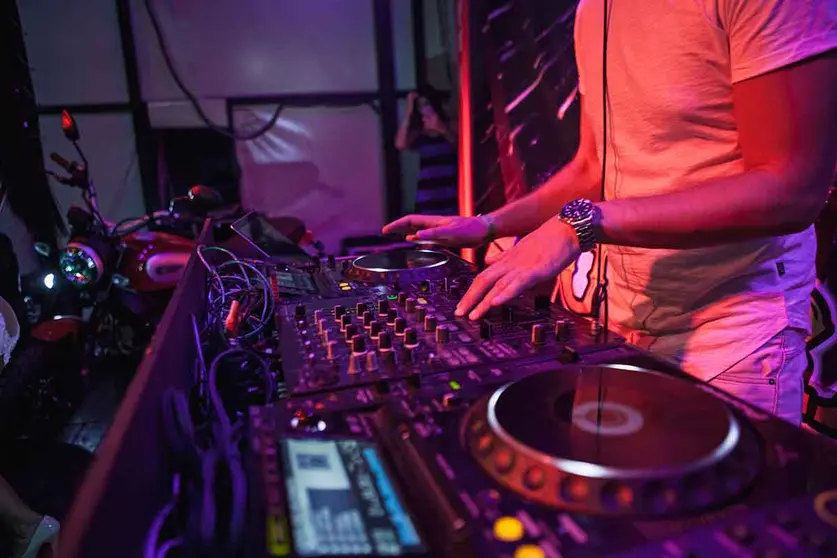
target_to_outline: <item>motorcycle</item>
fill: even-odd
[[[66,174],[47,173],[61,184],[80,189],[85,208],[74,206],[66,213],[71,235],[65,246],[55,252],[42,243],[34,247],[47,264],[43,285],[63,296],[53,296],[46,316],[42,305],[39,323],[32,328],[32,336],[43,341],[54,341],[71,335],[84,339],[84,373],[88,372],[92,364],[104,357],[117,356],[138,356],[148,343],[185,268],[194,247],[194,240],[161,229],[202,222],[202,216],[222,202],[215,191],[202,186],[194,186],[187,196],[173,200],[168,209],[154,212],[140,218],[127,219],[114,224],[106,220],[100,211],[95,186],[90,176],[88,161],[79,144],[80,136],[78,126],[69,111],[62,112],[62,130],[66,139],[71,142],[81,161],[68,160],[54,152],[49,156]]]

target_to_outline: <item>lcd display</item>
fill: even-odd
[[[287,439],[283,441],[286,484],[295,551],[300,556],[401,556],[423,554],[426,548],[413,522],[395,489],[375,446],[367,442],[347,439],[333,440]]]

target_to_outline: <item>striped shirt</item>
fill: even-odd
[[[458,215],[458,161],[456,149],[444,136],[430,136],[422,134],[415,140],[413,147],[420,155],[420,169],[417,188],[414,212],[420,214],[445,215]]]

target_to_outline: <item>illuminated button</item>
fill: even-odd
[[[537,467],[531,467],[524,472],[523,483],[529,490],[536,490],[540,488],[545,484],[546,476],[544,471]]]
[[[341,290],[346,291],[350,291],[351,289],[351,287],[349,286],[348,286],[341,287]]]
[[[533,545],[522,545],[516,549],[514,554],[514,558],[545,558],[545,552],[539,546]]]
[[[514,517],[506,516],[498,519],[494,522],[493,532],[496,539],[505,542],[516,542],[523,538],[524,534],[524,527],[521,521]]]
[[[507,448],[502,448],[494,454],[494,464],[496,471],[502,474],[508,473],[514,466],[515,457],[513,452]]]

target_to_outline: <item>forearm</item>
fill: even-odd
[[[648,248],[681,249],[696,248],[762,237],[783,235],[803,230],[813,222],[825,202],[829,180],[803,172],[789,172],[781,173],[764,170],[753,170],[731,177],[707,181],[677,192],[642,198],[631,198],[608,201],[597,204],[602,214],[598,233],[601,243]]]
[[[395,138],[395,145],[397,149],[404,150],[410,147],[410,122],[411,116],[409,111],[405,116],[400,125]]]
[[[528,234],[540,226],[553,216],[558,215],[565,204],[571,200],[583,198],[599,200],[601,187],[600,172],[592,165],[586,163],[583,158],[578,156],[554,175],[539,189],[520,199],[499,209],[490,215],[494,220],[497,237],[520,236]]]

